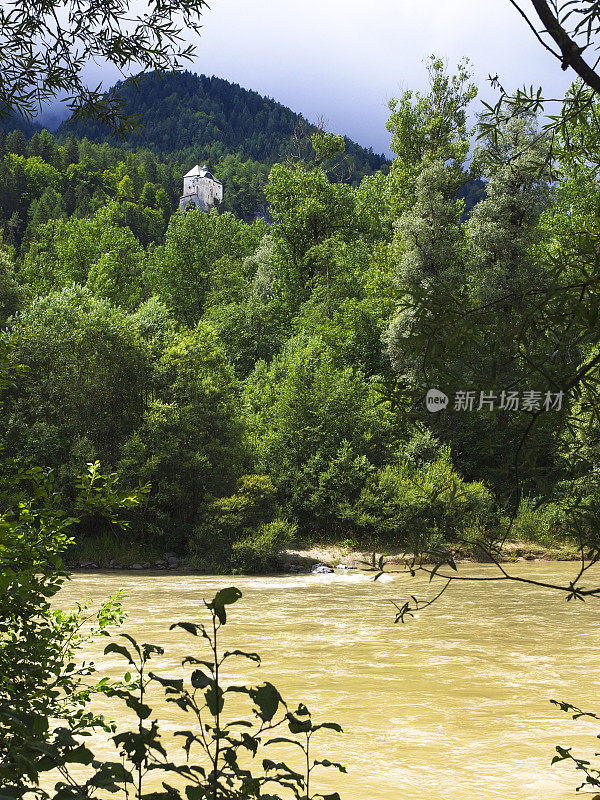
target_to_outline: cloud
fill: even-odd
[[[389,136],[385,128],[387,101],[407,88],[425,90],[427,78],[424,60],[432,53],[444,56],[452,66],[464,55],[471,59],[484,98],[492,97],[486,76],[498,74],[507,88],[542,83],[549,92],[562,93],[569,80],[551,56],[542,49],[508,0],[368,0],[305,0],[301,3],[266,0],[212,0],[211,9],[205,12],[202,36],[194,41],[199,54],[189,69],[222,77],[269,96],[304,114],[311,122],[323,117],[333,131],[344,133],[377,151],[387,150]]]

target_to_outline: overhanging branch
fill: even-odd
[[[562,26],[556,14],[545,0],[530,0],[540,20],[544,26],[545,32],[553,39],[560,51],[560,55],[551,51],[561,62],[563,71],[571,67],[587,85],[600,95],[600,75],[583,59],[582,54],[584,49],[576,43]]]

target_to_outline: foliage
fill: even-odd
[[[194,526],[208,495],[226,492],[243,469],[248,456],[236,389],[228,363],[211,329],[203,325],[192,331],[179,331],[165,308],[155,301],[146,303],[133,315],[93,296],[87,288],[71,287],[35,300],[11,326],[14,343],[13,361],[26,366],[6,400],[10,412],[4,437],[6,449],[25,468],[42,462],[55,468],[60,488],[71,494],[80,461],[100,458],[128,480],[152,483],[152,491],[144,504],[133,513],[131,535],[172,536],[171,546],[180,546],[183,531]],[[89,537],[102,533],[102,520],[86,526]]]
[[[252,549],[252,542],[260,533],[265,525],[274,517],[276,509],[276,491],[268,475],[244,475],[237,479],[235,493],[225,497],[213,498],[206,508],[204,518],[195,529],[191,544],[196,564],[221,572],[227,568],[236,542],[244,541],[248,542],[248,550]],[[265,548],[268,548],[268,535],[265,541]],[[278,528],[272,528],[273,533],[277,534]],[[277,540],[273,540],[274,548]]]
[[[0,249],[0,323],[2,324],[19,309],[22,301],[22,290],[17,282],[13,264],[6,250]]]
[[[293,712],[272,683],[232,684],[223,675],[232,660],[245,659],[260,667],[261,661],[259,654],[238,650],[223,650],[221,640],[229,609],[242,595],[238,588],[230,587],[221,590],[205,605],[209,613],[209,623],[179,622],[170,626],[199,638],[207,646],[208,654],[201,652],[183,658],[182,667],[192,668],[188,679],[165,677],[150,670],[149,661],[164,654],[162,646],[138,642],[129,634],[121,634],[124,643],[113,640],[104,648],[105,655],[114,654],[126,659],[127,669],[122,681],[101,681],[96,688],[109,698],[120,700],[133,713],[136,724],[129,729],[107,724],[102,718],[87,720],[67,733],[57,730],[58,747],[51,744],[39,748],[43,753],[38,766],[40,773],[58,768],[60,777],[51,796],[38,790],[39,796],[62,800],[75,797],[99,798],[104,792],[140,800],[157,796],[171,800],[269,798],[276,800],[290,795],[301,800],[340,800],[337,793],[325,795],[314,791],[315,771],[322,767],[346,771],[342,765],[314,757],[312,739],[320,730],[343,731],[337,723],[314,723],[308,709],[301,703]],[[161,687],[167,699],[188,715],[190,728],[174,732],[175,742],[162,740],[160,726],[151,704],[152,689]],[[99,760],[83,738],[93,722],[110,734],[115,748],[115,760]],[[254,766],[268,745],[292,745],[302,751],[302,761],[298,767],[264,757],[260,767]],[[242,719],[232,718],[229,708],[240,694],[251,707]],[[148,792],[148,781],[162,779],[162,792]],[[69,683],[64,685],[68,699],[77,700]],[[19,793],[7,785],[6,797],[22,797]],[[27,762],[21,762],[14,770],[27,769]],[[88,701],[91,690],[82,701]],[[186,758],[177,757],[177,750]]]
[[[111,211],[105,223],[128,228],[143,245],[160,241],[181,190],[182,172],[178,165],[167,165],[159,161],[147,151],[134,154],[121,148],[92,144],[86,139],[78,141],[72,137],[59,141],[44,130],[20,141],[12,131],[5,139],[0,133],[0,223],[5,228],[5,239],[25,253],[35,241],[38,229],[52,220],[64,220],[73,216],[79,218],[89,216],[110,202]],[[43,231],[42,242],[48,239],[48,231]],[[72,234],[73,226],[67,227],[64,232]],[[63,229],[53,228],[54,233]]]
[[[0,525],[0,781],[4,798],[48,797],[37,785],[40,774],[54,768],[64,777],[72,764],[86,763],[86,749],[79,739],[97,730],[111,731],[110,724],[92,712],[87,704],[94,693],[103,690],[103,683],[93,679],[94,667],[91,663],[77,665],[75,658],[90,636],[81,629],[90,619],[83,605],[72,611],[62,611],[51,606],[51,601],[68,577],[63,565],[62,556],[71,543],[71,532],[78,519],[66,513],[63,498],[57,493],[52,473],[39,468],[16,472],[10,463],[4,465],[0,496],[2,506]],[[137,504],[145,490],[122,492],[114,475],[104,475],[96,464],[88,464],[88,473],[80,478],[72,510],[79,515],[95,516],[100,513],[116,524],[121,510]],[[120,596],[105,601],[94,617],[95,632],[102,634],[122,619]]]
[[[224,494],[231,489],[237,476],[243,473],[248,461],[248,449],[233,375],[222,350],[211,329],[202,324],[192,331],[184,331],[169,342],[154,365],[152,380],[153,396],[146,405],[139,425],[123,443],[120,453],[119,470],[124,476],[137,476],[154,486],[143,516],[136,520],[136,529],[142,537],[149,534],[167,545],[183,549],[193,528],[203,516],[211,496]]]
[[[133,128],[132,119],[123,113],[120,102],[114,95],[104,96],[99,89],[89,89],[82,75],[85,65],[92,59],[114,65],[122,72],[135,66],[145,69],[177,69],[182,61],[191,60],[195,51],[194,47],[182,43],[182,29],[198,31],[200,27],[200,16],[207,3],[202,0],[184,0],[165,7],[157,3],[150,5],[144,12],[114,2],[101,10],[79,3],[71,6],[48,0],[34,8],[23,2],[17,2],[10,8],[0,8],[0,23],[3,33],[2,53],[0,63],[3,79],[0,94],[0,119],[12,115],[30,118],[36,115],[44,104],[60,94],[65,94],[68,107],[77,118],[102,121],[121,134]],[[31,36],[31,30],[37,30],[38,38]]]
[[[287,512],[299,520],[302,533],[315,532],[337,523],[334,508],[356,490],[356,484],[368,471],[368,463],[379,465],[387,457],[392,436],[392,426],[389,411],[359,372],[336,362],[335,355],[320,337],[293,340],[270,366],[259,364],[246,383],[245,396],[250,434],[254,440],[259,463],[271,473]],[[346,492],[339,493],[345,483]]]
[[[57,138],[34,129],[0,137],[0,209],[4,230],[7,275],[0,282],[20,361],[28,365],[6,402],[8,425],[2,444],[23,466],[45,463],[55,467],[60,488],[71,493],[78,462],[98,458],[130,480],[149,481],[153,488],[143,505],[132,513],[129,547],[190,549],[205,568],[231,569],[233,547],[260,537],[259,528],[281,518],[298,525],[301,537],[353,538],[358,524],[365,538],[391,535],[376,513],[370,522],[358,503],[398,469],[428,471],[447,453],[464,486],[485,485],[495,511],[477,518],[465,510],[464,527],[495,537],[492,549],[520,527],[514,516],[524,496],[545,507],[560,492],[591,509],[594,501],[580,490],[586,479],[593,485],[597,458],[597,201],[600,195],[591,129],[594,106],[550,137],[526,107],[492,129],[484,121],[474,157],[468,120],[476,93],[465,61],[452,76],[441,59],[431,58],[429,91],[405,94],[392,103],[389,127],[396,156],[389,168],[369,155],[359,166],[352,142],[291,118],[286,110],[218,79],[148,74],[138,95],[129,81],[117,87],[128,108],[141,111],[148,128],[125,148],[74,138],[66,125]],[[564,407],[554,413],[481,409],[428,414],[423,397],[431,386],[452,394],[485,391],[499,398],[513,390],[563,391]],[[205,160],[231,183],[231,204],[211,213],[172,214],[181,188],[182,163]],[[261,519],[247,520],[240,478],[252,474],[266,476],[276,493]],[[463,536],[459,521],[442,523],[447,539]],[[418,515],[422,529],[433,526],[426,507]],[[533,517],[523,505],[521,524],[530,530]],[[97,141],[108,132],[95,127],[88,132]],[[578,536],[572,520],[559,530]],[[89,531],[101,542],[103,527]]]
[[[434,552],[439,544],[460,540],[461,532],[470,525],[478,523],[485,525],[492,521],[493,499],[488,489],[480,482],[466,482],[454,471],[447,449],[434,461],[417,466],[408,461],[386,466],[369,479],[357,502],[353,514],[358,529],[367,541],[386,546],[391,545],[405,547],[407,552],[424,555]]]
[[[557,541],[561,534],[567,534],[565,512],[562,504],[537,502],[532,498],[525,497],[521,499],[511,532],[512,536],[519,541],[530,541],[542,544],[550,544]]]
[[[345,184],[333,184],[322,167],[308,168],[301,162],[275,165],[271,171],[266,191],[267,198],[270,203],[271,214],[276,224],[272,232],[274,251],[272,267],[275,276],[291,299],[306,299],[308,289],[312,288],[316,281],[324,281],[328,287],[335,277],[330,274],[329,242],[333,241],[355,239],[358,222],[351,189]]]
[[[279,565],[279,556],[282,550],[291,545],[294,541],[298,526],[287,519],[276,519],[269,522],[260,524],[255,532],[246,538],[235,542],[232,547],[231,557],[232,571],[236,573],[266,573],[276,571]]]
[[[151,288],[165,303],[175,317],[189,326],[193,326],[201,317],[204,312],[211,287],[218,273],[218,266],[221,262],[225,270],[230,271],[254,251],[265,232],[265,225],[261,222],[246,225],[227,212],[219,214],[214,211],[208,214],[198,209],[173,217],[166,233],[164,246],[153,251],[147,273],[148,282]]]
[[[129,138],[131,148],[147,147],[162,156],[168,153],[187,163],[207,163],[215,168],[214,175],[220,179],[234,175],[233,190],[258,191],[258,200],[266,177],[263,166],[283,161],[293,152],[293,139],[298,130],[305,129],[309,135],[318,131],[300,116],[281,104],[215,76],[198,75],[185,71],[180,73],[154,72],[118,83],[114,88],[114,95],[121,100],[124,112],[137,117],[142,127]],[[344,138],[345,153],[351,160],[350,170],[357,183],[364,174],[370,174],[386,164],[385,158]],[[74,133],[81,138],[86,136],[93,141],[101,141],[111,137],[111,129],[100,124],[85,124],[77,120],[64,123],[59,130],[60,134]],[[247,203],[248,199],[239,198],[236,202]]]
[[[35,294],[44,295],[74,283],[85,285],[96,297],[103,297],[115,304],[134,309],[143,299],[140,292],[143,250],[139,242],[129,229],[116,224],[117,205],[102,207],[94,214],[83,219],[72,218],[67,221],[60,219],[49,222],[37,230],[35,239],[24,258],[22,274]]]
[[[431,56],[428,62],[430,89],[425,96],[408,90],[401,97],[390,102],[390,115],[387,126],[391,134],[391,148],[397,155],[390,172],[394,210],[397,215],[408,209],[413,198],[415,181],[423,168],[437,162],[447,165],[449,175],[455,183],[455,193],[464,181],[463,166],[469,150],[469,134],[467,128],[467,114],[470,103],[476,98],[477,90],[471,79],[469,60],[463,60],[454,75],[448,75],[443,59]]]
[[[107,301],[94,298],[88,290],[77,287],[70,287],[36,300],[14,322],[11,328],[14,339],[13,361],[28,367],[19,377],[17,386],[8,399],[12,411],[6,435],[12,451],[25,465],[45,464],[53,467],[66,466],[78,451],[114,464],[119,445],[129,433],[141,423],[144,405],[143,390],[149,379],[149,363],[138,334],[130,324],[125,312],[110,305]]]

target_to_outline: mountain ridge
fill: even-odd
[[[118,82],[113,88],[117,97],[121,98],[124,113],[137,116],[143,128],[130,136],[125,145],[132,148],[146,147],[162,157],[171,156],[186,162],[193,160],[215,164],[233,153],[241,158],[271,164],[292,154],[294,136],[308,135],[318,129],[299,114],[278,101],[224,79],[185,71],[180,73],[146,73],[136,78]],[[350,181],[356,182],[363,176],[379,170],[388,163],[386,157],[361,146],[344,136]],[[57,136],[74,135],[94,141],[118,142],[116,138],[102,125],[69,120],[62,123],[57,130]]]

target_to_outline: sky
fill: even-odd
[[[278,0],[209,0],[210,10],[204,11],[202,35],[191,40],[197,47],[197,58],[187,67],[193,71],[221,77],[268,96],[303,114],[312,122],[322,119],[329,130],[344,134],[374,151],[388,153],[389,135],[385,127],[388,100],[408,89],[426,90],[428,79],[424,62],[431,53],[447,58],[450,67],[465,55],[471,60],[482,98],[489,100],[495,96],[486,79],[497,73],[506,89],[533,84],[559,96],[573,76],[563,73],[557,61],[541,47],[508,0],[332,0]],[[101,70],[105,86],[119,75]]]

